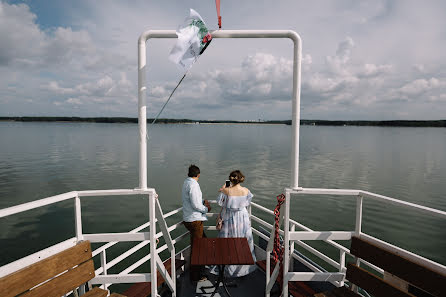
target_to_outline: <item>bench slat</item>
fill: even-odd
[[[93,278],[95,274],[93,260],[89,260],[59,276],[29,291],[28,291],[19,297],[53,297],[61,296],[73,290],[82,284],[88,281]]]
[[[10,297],[15,296],[69,269],[81,263],[86,261],[92,257],[90,242],[88,241],[84,241],[71,248],[68,249],[48,258],[15,272],[0,279],[0,296],[5,297]]]
[[[327,297],[362,297],[362,295],[360,295],[347,288],[344,286],[342,287],[336,288],[330,293],[333,295],[327,295]],[[324,295],[320,295],[322,296],[317,296],[318,297],[324,297]],[[316,294],[315,296],[316,297]]]
[[[126,296],[133,297],[143,297],[150,296],[151,294],[151,283],[149,282],[146,282],[142,283],[137,283],[133,285],[124,292],[122,293]],[[184,266],[186,261],[181,259],[177,259],[175,260],[175,264],[176,270],[177,270]],[[165,281],[160,272],[158,270],[157,275],[157,286],[160,286]],[[163,262],[167,271],[168,271],[170,276],[171,266],[171,260],[169,257],[169,259],[164,262]]]
[[[309,296],[313,297],[312,296],[317,292],[303,282],[297,281],[290,281],[289,283],[288,281],[288,286],[289,294],[296,297]],[[266,273],[266,260],[256,261],[257,266]],[[276,283],[278,283],[281,288],[282,286],[283,277],[283,273],[281,270],[277,276]],[[271,275],[274,269],[274,265],[271,265],[270,270]],[[272,259],[271,262],[273,262]]]
[[[397,254],[384,249],[363,239],[356,237],[352,237],[352,242],[350,252],[354,255],[376,265],[386,271],[404,280],[413,285],[434,295],[439,296],[445,291],[444,285],[446,282],[446,275],[434,271],[426,267],[416,263]]]
[[[346,278],[351,282],[357,285],[368,292],[368,293],[377,297],[386,297],[390,296],[395,297],[416,297],[413,295],[405,292],[387,282],[373,274],[351,263],[348,263],[347,268]]]
[[[98,287],[96,287],[94,288],[86,293],[87,294],[82,295],[82,297],[106,297],[108,295],[108,291],[106,290],[104,290]],[[110,295],[111,296],[114,294]]]

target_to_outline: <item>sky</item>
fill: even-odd
[[[301,113],[302,119],[343,120],[435,120],[446,119],[446,1],[379,0],[293,1],[237,1],[221,0],[222,29],[243,29],[294,30],[301,36],[303,43]],[[215,0],[197,1],[38,0],[16,1],[0,0],[0,116],[69,116],[92,117],[137,117],[137,40],[141,33],[150,29],[176,29],[188,15],[190,7],[199,12],[210,30],[218,29]],[[293,44],[288,39],[215,39],[193,67],[174,95],[161,116],[163,118],[185,118],[201,120],[291,120]],[[167,59],[176,39],[158,39],[147,42],[147,114],[149,118],[156,115],[183,74],[182,69]]]

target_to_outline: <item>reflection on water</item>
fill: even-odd
[[[1,122],[0,127],[0,208],[7,207],[74,190],[133,188],[138,186],[138,130],[135,124],[32,123]],[[446,211],[445,186],[443,182],[446,175],[446,130],[437,128],[322,127],[302,126],[301,132],[299,185],[305,187],[362,189]],[[188,165],[194,163],[201,168],[200,184],[205,198],[214,199],[231,170],[240,169],[246,176],[245,184],[255,195],[254,200],[271,209],[276,205],[275,197],[289,185],[290,175],[291,127],[282,125],[155,125],[151,130],[148,148],[148,186],[156,188],[165,212],[181,206],[180,192]],[[381,204],[374,201],[365,201],[363,231],[413,251],[446,265],[446,225],[444,221],[411,211]],[[73,202],[64,202],[39,210],[35,210],[0,220],[0,265],[74,235]],[[87,197],[82,200],[83,232],[123,232],[147,221],[148,202],[142,197]],[[352,230],[354,226],[355,197],[312,196],[295,196],[292,202],[292,216],[312,228],[319,230]],[[30,245],[28,238],[34,239]],[[263,217],[270,222],[271,218]]]

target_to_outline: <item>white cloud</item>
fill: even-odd
[[[268,2],[256,7],[251,1],[241,3],[228,0],[227,7],[237,4],[238,10],[227,10],[223,25],[225,29],[291,29],[297,31],[303,38],[302,85],[302,114],[303,118],[390,119],[403,116],[409,119],[442,118],[446,112],[444,101],[446,74],[446,41],[444,37],[446,3],[440,2],[423,5],[416,1],[335,1],[322,6],[318,3],[286,1],[280,4]],[[73,24],[43,28],[41,18],[25,4],[10,4],[0,0],[0,99],[2,103],[1,114],[24,115],[34,114],[92,116],[99,115],[122,116],[137,116],[136,40],[144,29],[174,29],[184,18],[191,2],[175,2],[136,1],[131,5],[118,1],[79,1],[80,10],[72,16]],[[177,91],[163,116],[226,118],[289,118],[292,92],[292,44],[287,40],[220,40],[216,38]],[[166,59],[174,40],[151,40],[148,44],[147,72],[148,90],[148,113],[156,113],[172,91],[182,74]],[[196,6],[210,27],[215,27],[215,7],[196,2]],[[419,101],[433,112],[424,114],[420,112]],[[235,106],[228,116],[227,105]],[[305,11],[296,18],[296,11]]]
[[[70,28],[65,28],[59,27],[52,30],[42,31],[36,23],[37,16],[30,11],[28,6],[24,4],[8,4],[0,1],[0,38],[2,41],[0,44],[0,67],[8,65],[37,68],[65,65],[70,63],[77,62],[76,58],[83,57],[94,54],[95,50],[89,33],[85,31],[74,31]]]
[[[10,5],[6,3],[0,2],[0,67],[3,66],[9,65],[15,62],[31,63],[33,58],[34,58],[40,54],[41,45],[44,41],[44,35],[35,23],[36,17],[33,13],[31,13],[28,6],[24,4],[14,5]]]
[[[403,86],[398,90],[404,95],[416,95],[426,91],[446,86],[446,81],[441,81],[438,79],[433,77],[429,79],[418,79],[411,82]]]
[[[393,66],[391,65],[378,65],[367,63],[363,66],[363,71],[360,71],[358,74],[359,77],[375,77],[381,75],[387,74],[392,70]]]
[[[70,104],[77,105],[81,105],[84,103],[78,98],[69,98],[66,102]]]
[[[56,94],[62,94],[60,95],[69,94],[74,94],[75,92],[75,90],[71,88],[64,88],[59,86],[58,82],[54,81],[50,81],[47,85],[42,86],[42,89],[45,89],[52,92]]]

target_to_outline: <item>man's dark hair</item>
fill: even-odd
[[[200,174],[200,170],[197,166],[192,164],[192,165],[189,166],[188,173],[188,177],[196,177]]]

